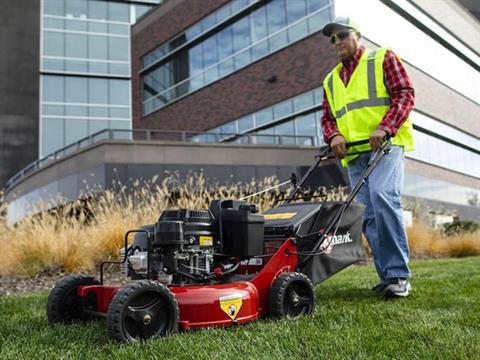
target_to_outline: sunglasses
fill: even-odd
[[[339,40],[343,40],[347,38],[353,31],[349,30],[345,30],[347,31],[342,31],[335,34],[331,36],[330,40],[332,44],[335,44],[337,42],[337,38]]]

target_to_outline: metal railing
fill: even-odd
[[[20,181],[27,175],[75,152],[96,143],[107,140],[127,140],[164,141],[174,141],[200,143],[220,143],[224,142],[244,144],[263,144],[316,146],[315,136],[272,135],[251,133],[247,134],[225,133],[192,131],[159,130],[141,129],[104,129],[81,139],[31,163],[18,172],[7,181],[4,187],[5,192]]]

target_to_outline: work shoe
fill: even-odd
[[[390,279],[389,283],[385,288],[383,292],[384,296],[387,298],[392,298],[407,297],[409,294],[411,290],[411,286],[408,280],[404,278],[392,278],[394,279]]]

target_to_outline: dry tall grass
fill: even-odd
[[[0,264],[0,275],[13,274],[27,276],[31,276],[42,271],[93,271],[100,260],[107,258],[116,258],[124,240],[124,235],[127,230],[137,228],[142,225],[154,223],[163,209],[170,208],[207,208],[212,199],[227,198],[237,199],[262,189],[278,184],[278,180],[272,177],[259,181],[254,181],[223,186],[207,185],[204,175],[192,174],[183,180],[176,174],[172,174],[160,183],[156,182],[157,178],[142,183],[138,181],[132,184],[132,190],[128,190],[117,183],[118,191],[107,191],[87,202],[94,216],[89,218],[89,211],[78,211],[85,204],[85,200],[74,203],[52,212],[45,212],[27,219],[13,227],[9,227],[0,218],[0,246],[2,250],[2,260]],[[439,233],[417,223],[409,232],[412,255],[418,257],[447,256],[463,256],[480,254],[480,233],[445,239]],[[249,201],[258,205],[261,211],[271,208],[281,196],[280,189],[275,190],[250,198]],[[325,192],[329,200],[340,200],[345,198],[344,189],[340,188]],[[0,214],[4,213],[3,206],[0,198]],[[71,216],[73,210],[77,211],[76,216]]]

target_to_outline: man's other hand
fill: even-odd
[[[377,151],[385,140],[385,139],[388,134],[385,130],[376,129],[371,135],[370,134],[369,141],[370,145],[372,149],[372,151]]]
[[[330,147],[332,151],[337,158],[342,159],[345,157],[347,151],[346,142],[345,138],[341,135],[335,135],[330,142]]]

